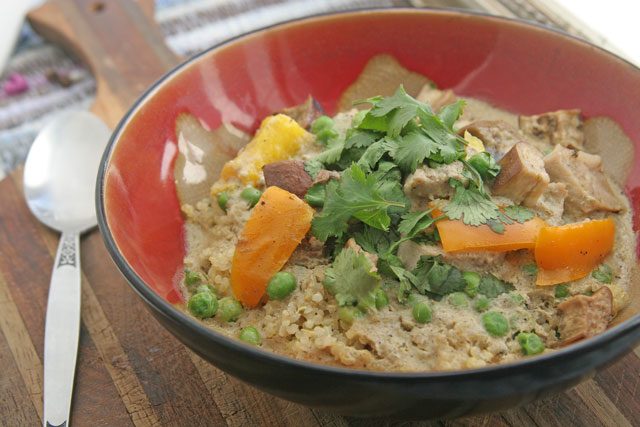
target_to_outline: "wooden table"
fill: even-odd
[[[202,426],[233,425],[277,425],[306,426],[387,425],[383,421],[351,419],[314,410],[276,398],[248,386],[209,365],[182,345],[153,319],[114,266],[98,232],[94,230],[83,237],[81,243],[82,267],[82,321],[71,422],[75,425],[102,426],[138,425]],[[37,425],[42,423],[42,370],[45,311],[50,274],[59,236],[42,225],[29,213],[22,193],[21,170],[0,181],[0,365],[4,369],[0,379],[0,425],[15,426]],[[570,390],[509,411],[447,421],[427,421],[424,425],[487,425],[491,426],[566,425],[604,425],[617,426],[640,425],[640,349],[631,353],[591,379]],[[118,91],[127,86],[145,84],[145,79],[155,78],[177,59],[157,44],[144,77],[121,73],[100,90],[94,110],[112,124],[126,107],[127,100],[119,96]],[[78,24],[62,18],[77,15],[76,6],[89,4],[87,0],[57,0],[31,16],[35,26],[46,32],[63,22],[63,33],[72,38],[77,35]],[[113,1],[133,22],[143,18],[123,0]],[[102,64],[87,51],[82,51],[95,72]],[[98,39],[88,38],[88,43],[97,43],[96,48],[105,49]],[[129,36],[139,41],[144,34],[132,32]],[[154,31],[146,22],[141,22],[145,31]],[[117,48],[107,52],[118,57]],[[77,44],[76,48],[85,49],[87,45]]]

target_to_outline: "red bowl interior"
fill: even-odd
[[[174,122],[178,114],[189,111],[213,129],[223,122],[231,122],[239,128],[253,132],[263,117],[278,109],[302,102],[311,93],[329,114],[334,113],[339,96],[356,78],[368,60],[377,53],[391,54],[407,68],[430,77],[442,88],[450,88],[460,95],[480,98],[518,113],[531,114],[563,108],[581,108],[585,117],[605,115],[616,120],[635,143],[637,153],[640,142],[640,70],[624,61],[597,48],[568,36],[516,21],[449,11],[387,10],[358,12],[318,17],[277,26],[245,36],[210,50],[170,73],[145,95],[121,123],[112,141],[105,171],[103,207],[108,227],[119,250],[128,264],[158,294],[172,303],[180,300],[177,282],[181,274],[185,249],[183,223],[173,182],[173,165],[177,152],[177,138],[174,132]],[[634,222],[640,225],[640,164],[636,161],[625,187],[634,207]]]

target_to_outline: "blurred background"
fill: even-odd
[[[591,0],[314,0],[155,0],[155,18],[168,46],[181,56],[187,58],[224,40],[249,31],[279,22],[310,15],[334,11],[375,7],[429,7],[467,9],[535,22],[586,39],[640,65],[640,31],[634,21],[640,14],[640,2],[625,0],[610,0],[606,2]],[[21,165],[31,144],[41,127],[55,114],[65,110],[89,109],[95,95],[95,81],[89,70],[75,58],[36,35],[24,21],[24,13],[31,7],[37,7],[43,0],[3,1],[0,22],[0,179]]]

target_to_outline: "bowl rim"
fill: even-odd
[[[332,375],[343,375],[372,380],[401,381],[413,381],[458,379],[481,375],[508,374],[514,370],[530,369],[554,359],[566,357],[578,352],[586,352],[612,341],[617,337],[635,332],[634,341],[640,339],[640,317],[639,313],[595,336],[545,354],[527,357],[511,362],[477,368],[458,370],[405,372],[368,370],[320,364],[296,359],[251,346],[214,330],[179,310],[155,292],[133,269],[120,251],[108,224],[104,200],[104,184],[114,148],[127,125],[141,107],[158,91],[183,69],[193,65],[202,58],[231,45],[272,30],[279,30],[320,20],[344,19],[350,16],[373,13],[386,14],[441,14],[445,16],[466,16],[488,21],[496,21],[496,25],[514,25],[545,33],[552,33],[571,42],[597,49],[600,55],[620,61],[635,68],[640,79],[640,68],[626,59],[594,44],[565,32],[541,24],[520,19],[492,15],[479,11],[445,8],[375,7],[325,12],[280,22],[237,35],[214,45],[192,56],[165,73],[140,95],[119,122],[113,132],[102,157],[96,183],[95,201],[99,229],[108,251],[116,265],[133,290],[161,315],[191,330],[200,337],[214,342],[219,346],[246,353],[253,358],[316,373]],[[573,369],[571,377],[578,377],[594,367],[586,366]],[[630,346],[616,350],[618,356],[631,350]],[[601,366],[611,359],[599,361],[595,366]]]

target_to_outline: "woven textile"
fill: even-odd
[[[41,127],[49,121],[53,115],[66,110],[89,109],[95,94],[95,81],[89,71],[80,63],[57,47],[43,40],[25,24],[17,47],[0,79],[0,179],[24,162],[27,151]],[[276,0],[261,0],[256,8],[256,1],[229,0],[156,0],[156,19],[168,46],[181,56],[188,57],[224,40],[249,31],[283,21],[324,12],[379,6],[389,7],[393,5],[391,0],[296,0],[292,1]],[[26,79],[27,90],[15,94],[8,85],[15,76]]]

